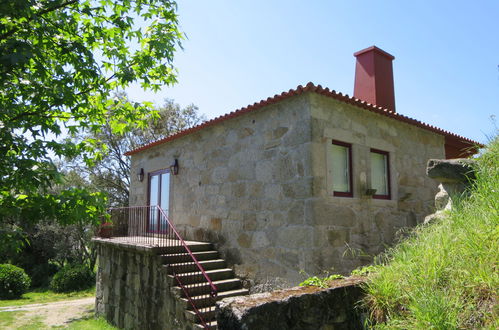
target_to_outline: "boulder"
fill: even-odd
[[[447,213],[445,211],[451,210],[452,206],[452,198],[461,195],[465,192],[468,185],[476,178],[474,168],[474,161],[471,159],[453,159],[449,160],[445,159],[429,159],[427,166],[427,176],[440,182],[439,187],[439,191],[435,197],[435,206],[436,212],[425,217],[424,223],[426,224],[445,217]]]
[[[474,161],[470,159],[453,159],[449,160],[435,159],[429,159],[427,166],[427,175],[431,178],[443,183],[467,183],[475,179],[475,173],[473,167]]]

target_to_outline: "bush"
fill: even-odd
[[[86,289],[90,287],[95,284],[95,274],[87,267],[83,265],[70,265],[63,268],[56,273],[53,278],[50,284],[51,289],[56,292],[67,292],[81,290]]]
[[[36,288],[41,287],[48,287],[50,283],[51,278],[57,273],[58,269],[56,265],[48,263],[44,263],[42,264],[36,264],[30,269],[25,269],[29,274],[31,278],[31,282],[32,287]]]
[[[0,264],[0,298],[5,299],[12,299],[20,297],[29,288],[31,281],[29,277],[22,268],[9,264]]]

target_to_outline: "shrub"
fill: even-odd
[[[51,278],[57,273],[58,269],[56,265],[48,263],[44,263],[42,264],[36,264],[29,270],[27,269],[32,281],[32,287],[36,288],[41,287],[48,287],[50,283]]]
[[[0,298],[5,299],[11,299],[20,297],[25,291],[29,288],[31,281],[29,277],[22,268],[9,264],[0,264]]]
[[[86,289],[90,287],[95,284],[95,274],[87,267],[83,265],[70,265],[63,268],[56,273],[53,278],[50,284],[51,289],[56,292],[67,292],[81,290]]]

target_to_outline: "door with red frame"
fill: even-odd
[[[158,206],[163,210],[165,215],[168,216],[169,212],[170,181],[170,173],[168,169],[149,173],[149,206]],[[151,207],[149,212],[148,227],[148,231],[153,233],[166,232],[167,228],[167,220],[163,214],[156,208]]]

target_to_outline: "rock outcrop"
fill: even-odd
[[[436,212],[426,217],[424,223],[428,223],[442,217],[445,213],[445,211],[449,211],[452,207],[452,198],[463,194],[471,183],[475,178],[475,172],[473,166],[475,162],[471,159],[453,159],[449,160],[433,159],[429,159],[427,166],[427,176],[440,182],[439,187],[439,191],[435,197],[435,204]]]

